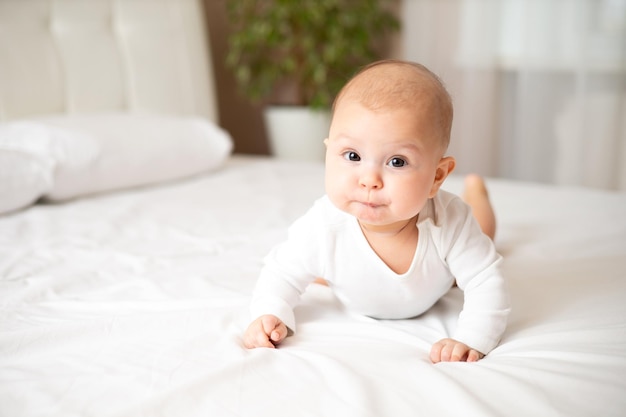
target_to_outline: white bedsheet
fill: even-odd
[[[510,283],[513,306],[509,327],[500,346],[479,363],[429,363],[430,344],[452,332],[463,301],[458,289],[451,290],[429,313],[411,320],[378,321],[346,313],[327,287],[312,286],[296,311],[300,332],[275,350],[242,348],[241,335],[248,323],[248,304],[262,258],[272,245],[286,236],[286,227],[324,191],[322,165],[236,157],[220,171],[186,181],[92,197],[56,205],[36,205],[27,210],[0,218],[0,416],[35,416],[439,416],[626,416],[626,194],[490,180],[489,185],[499,220],[497,246],[506,259],[502,267]],[[451,177],[445,188],[459,192],[462,180]]]

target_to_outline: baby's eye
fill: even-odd
[[[352,151],[348,151],[343,154],[344,158],[349,161],[360,161],[361,159],[359,155],[356,152]]]
[[[407,163],[405,160],[399,157],[392,157],[388,163],[389,166],[396,168],[404,167]]]

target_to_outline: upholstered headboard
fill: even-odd
[[[0,0],[0,120],[10,120],[39,115],[111,111],[149,112],[198,115],[217,121],[217,105],[207,28],[202,0]]]

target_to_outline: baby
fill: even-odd
[[[453,113],[451,98],[437,76],[420,64],[391,60],[374,63],[364,68],[344,86],[335,100],[329,136],[325,141],[326,151],[325,196],[290,227],[287,240],[273,249],[267,257],[254,293],[251,308],[253,320],[244,334],[244,345],[249,348],[264,347],[273,348],[296,330],[293,308],[309,284],[321,276],[346,307],[352,311],[378,319],[402,319],[415,317],[425,312],[455,284],[464,291],[465,301],[453,338],[445,337],[433,345],[430,354],[431,361],[478,361],[497,345],[505,329],[509,308],[505,284],[498,268],[501,258],[494,247],[495,219],[482,178],[470,175],[466,180],[465,201],[439,188],[455,166],[455,158],[445,155],[449,142]]]

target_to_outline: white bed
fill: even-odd
[[[496,243],[505,260],[502,268],[510,284],[513,309],[503,342],[480,363],[429,363],[430,344],[453,331],[462,303],[461,292],[454,288],[427,314],[411,320],[379,321],[347,313],[326,287],[312,285],[296,312],[300,331],[275,350],[242,348],[241,336],[249,321],[247,308],[263,256],[286,235],[286,227],[323,193],[323,164],[282,161],[261,157],[229,156],[228,139],[218,130],[200,130],[207,142],[202,142],[189,124],[214,121],[213,104],[169,110],[135,103],[127,108],[99,105],[93,120],[76,115],[48,117],[51,109],[20,110],[22,133],[44,126],[45,134],[28,151],[43,178],[29,198],[11,200],[16,207],[0,216],[0,416],[38,416],[441,416],[626,416],[626,194],[489,179],[488,183],[500,223]],[[113,123],[147,136],[145,124],[136,121],[147,117],[155,124],[170,123],[154,135],[167,151],[171,139],[188,145],[191,152],[211,154],[190,168],[184,153],[164,170],[158,154],[140,170],[119,172],[140,159],[135,138],[110,127]],[[180,7],[198,10],[193,0],[150,2],[124,0],[147,7]],[[72,152],[80,136],[65,136],[58,130],[88,132],[96,147]],[[0,10],[16,12],[27,4],[72,4],[58,1],[0,2]],[[460,191],[461,177],[448,179],[445,189]],[[99,189],[91,189],[76,177],[98,179]],[[17,144],[5,142],[0,155],[15,151]],[[13,129],[15,121],[5,100],[3,110]],[[214,103],[214,93],[207,87],[207,103]],[[115,1],[95,0],[91,4],[123,4]],[[117,154],[101,144],[115,142]]]

